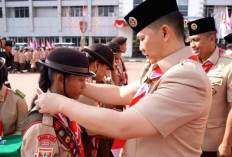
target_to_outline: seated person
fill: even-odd
[[[23,141],[21,149],[21,153],[22,157],[25,157],[49,155],[63,157],[73,157],[82,156],[83,150],[81,142],[80,135],[79,127],[76,122],[72,121],[66,116],[61,113],[53,115],[51,114],[42,114],[38,112],[38,108],[34,105],[35,106],[26,117],[23,126]],[[87,59],[85,55],[78,51],[72,49],[66,48],[58,48],[51,51],[51,52],[46,60],[40,60],[41,64],[43,65],[40,74],[39,86],[42,91],[48,93],[56,93],[77,100],[85,87],[85,83],[86,77],[91,77],[96,75],[89,71],[89,64]]]
[[[7,69],[5,66],[5,60],[4,58],[0,58],[0,125],[2,125],[2,129],[0,129],[0,137],[1,135],[5,136],[17,134],[19,135],[21,134],[22,124],[25,116],[28,111],[28,107],[25,98],[24,100],[25,95],[26,94],[24,94],[18,90],[14,91],[12,89],[8,88],[4,85],[4,83],[7,79],[8,74]]]

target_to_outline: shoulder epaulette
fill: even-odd
[[[13,92],[18,95],[22,98],[24,98],[26,95],[17,89]]]

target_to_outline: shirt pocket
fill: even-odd
[[[221,118],[223,119],[209,119],[206,125],[206,128],[210,128],[208,129],[213,128],[225,127],[226,125],[226,118]]]

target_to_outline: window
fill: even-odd
[[[212,6],[205,6],[205,14],[204,12],[205,17],[214,17],[214,7]]]
[[[178,5],[178,6],[180,12],[183,16],[187,16],[188,14],[188,5]]]
[[[27,7],[16,7],[15,10],[15,17],[18,18],[22,18],[29,17],[29,8]]]
[[[115,12],[114,6],[95,6],[97,7],[93,7],[92,15],[93,14],[92,16],[95,16],[96,18],[96,16],[100,17],[105,16],[103,17],[115,16],[114,10]]]
[[[93,41],[94,45],[96,43],[106,44],[106,43],[111,41],[114,37],[93,37]]]
[[[228,16],[231,17],[232,11],[232,6],[228,6]]]
[[[63,7],[62,10],[62,16],[66,16],[77,17],[82,17],[83,15],[83,6],[72,6],[70,7]],[[87,9],[88,8],[85,8],[85,13]]]
[[[134,8],[144,1],[145,0],[134,0]]]
[[[2,8],[0,8],[0,18],[2,18]]]

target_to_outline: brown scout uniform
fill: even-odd
[[[201,155],[201,147],[207,119],[211,104],[212,93],[210,84],[206,75],[200,64],[194,61],[187,60],[192,54],[190,48],[184,48],[168,56],[151,67],[154,68],[159,66],[164,74],[159,80],[150,84],[149,93],[136,104],[134,105],[147,121],[148,121],[161,133],[156,135],[127,140],[124,149],[125,157],[196,157]],[[186,58],[186,60],[182,59]]]
[[[232,83],[231,85],[232,77],[232,57],[228,55],[224,54],[223,53],[219,59],[219,50],[217,47],[214,52],[207,61],[211,61],[214,65],[207,73],[213,89],[213,97],[212,104],[209,115],[208,120],[206,125],[206,129],[203,143],[202,148],[203,151],[217,151],[219,146],[222,141],[224,135],[227,117],[231,107],[232,101]]]
[[[19,92],[15,92],[3,85],[1,90],[0,91],[0,117],[2,121],[3,129],[3,135],[5,136],[15,134],[21,134],[22,124],[25,116],[28,111],[28,107],[24,98],[23,94]]]
[[[56,118],[50,114],[42,114],[38,112],[34,107],[31,112],[27,115],[23,124],[23,128],[22,132],[23,136],[23,141],[21,149],[21,153],[22,157],[29,157],[43,155],[47,154],[50,157],[78,157],[77,152],[79,147],[76,145],[75,140],[71,133],[65,126],[60,123],[56,123],[59,122]]]

